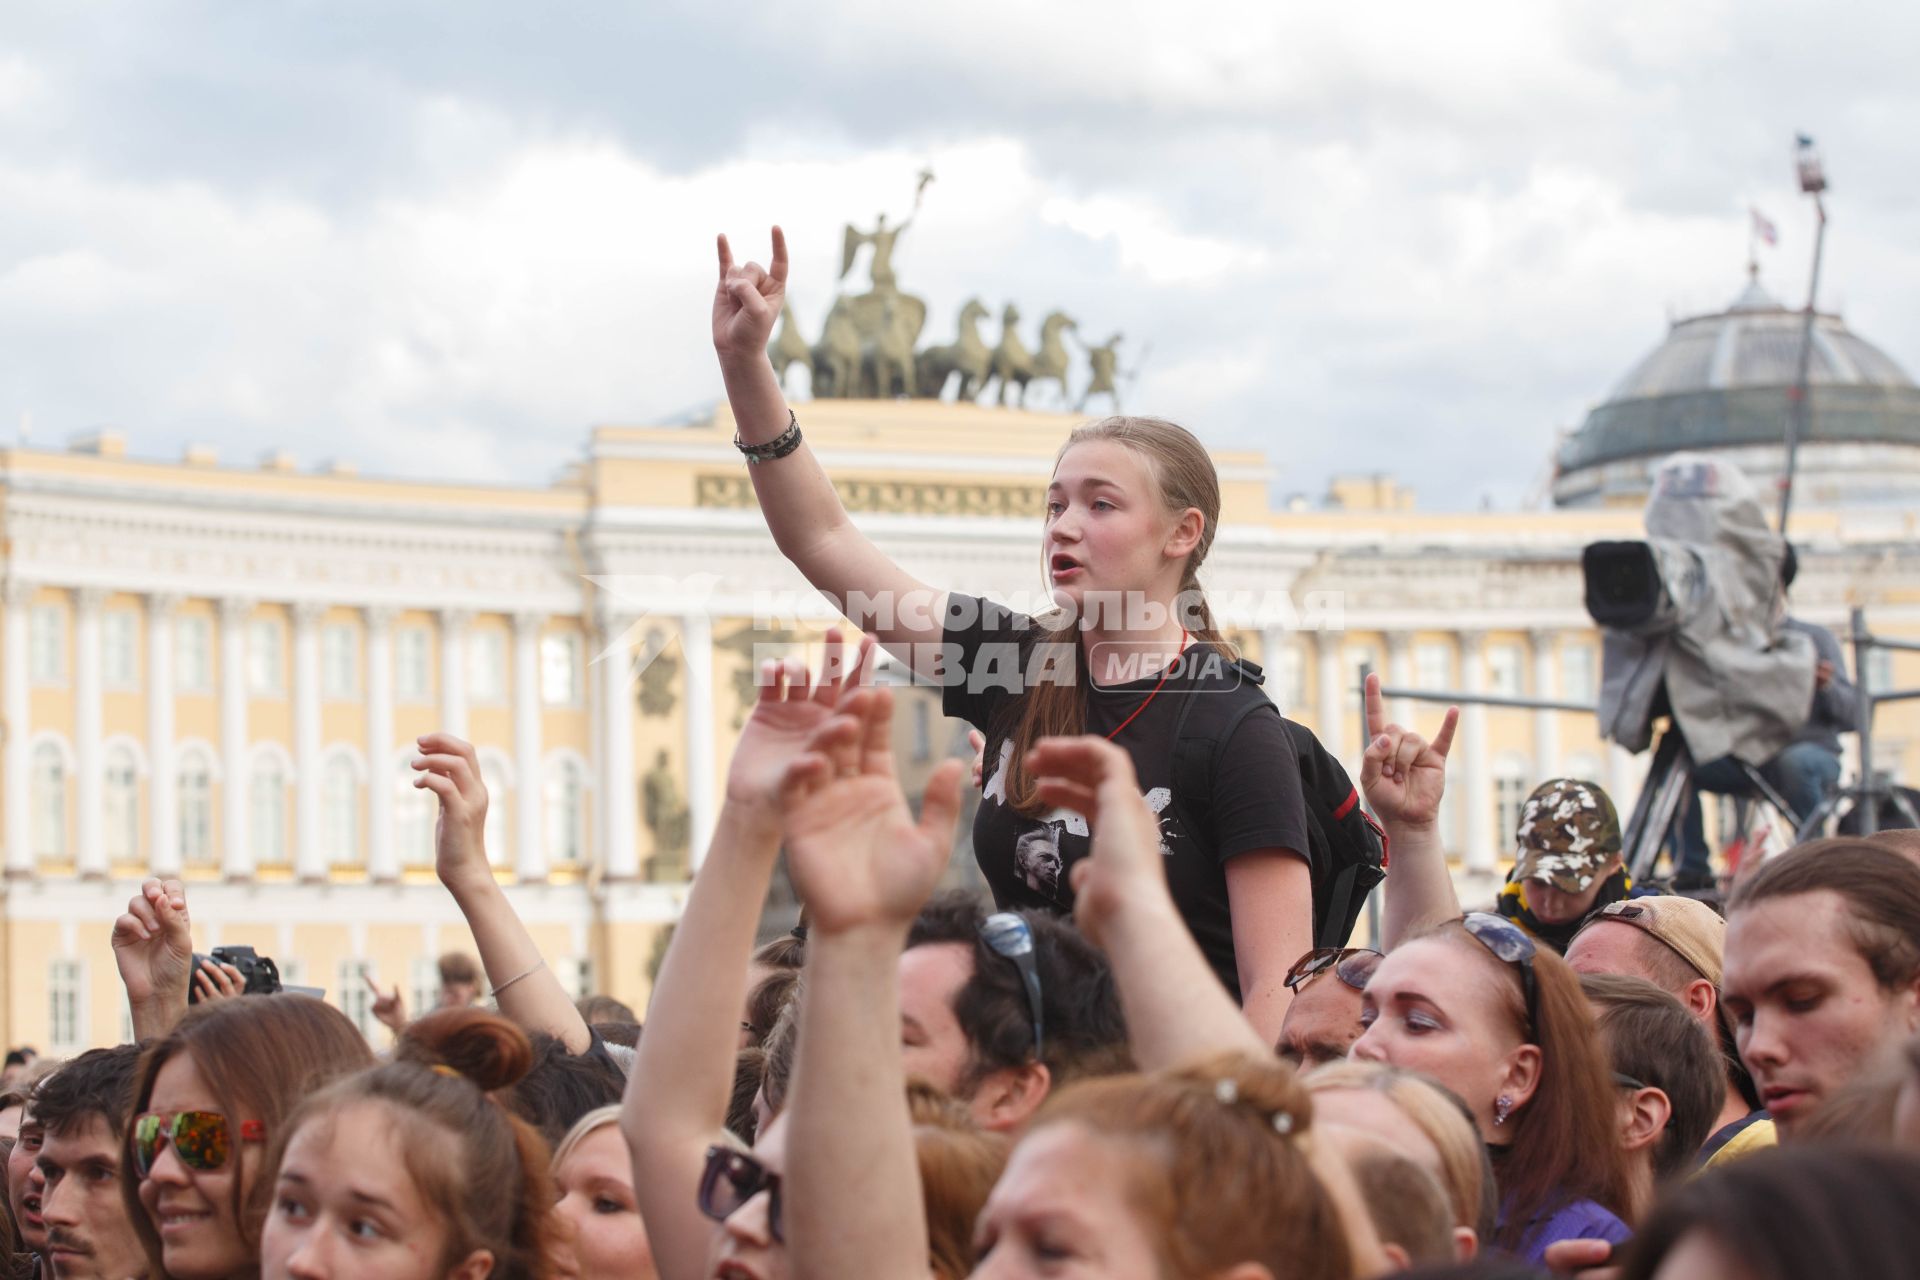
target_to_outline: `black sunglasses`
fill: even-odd
[[[698,1193],[698,1206],[705,1215],[717,1222],[724,1222],[763,1190],[769,1194],[768,1215],[769,1229],[774,1240],[783,1242],[781,1180],[751,1155],[724,1146],[712,1146],[708,1150]]]
[[[1295,991],[1329,969],[1346,985],[1356,991],[1363,991],[1383,957],[1382,952],[1369,948],[1349,948],[1321,947],[1310,951],[1297,960],[1285,976],[1284,987]]]
[[[980,937],[994,953],[1013,962],[1019,970],[1026,990],[1032,1024],[1035,1061],[1043,1057],[1043,993],[1035,956],[1034,941],[1030,924],[1018,914],[1001,912],[987,917],[979,926]]]
[[[1533,1039],[1538,1037],[1538,997],[1534,961],[1537,950],[1534,940],[1514,923],[1500,916],[1485,912],[1474,912],[1466,915],[1462,922],[1467,932],[1499,960],[1517,966],[1521,977],[1525,1001],[1528,1035]]]

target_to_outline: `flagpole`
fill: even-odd
[[[1827,219],[1822,194],[1827,185],[1819,159],[1812,149],[1812,140],[1803,135],[1798,139],[1798,165],[1802,191],[1812,197],[1816,213],[1816,236],[1808,298],[1804,312],[1795,379],[1789,393],[1790,410],[1786,435],[1778,530],[1783,539],[1787,534],[1799,442],[1806,433],[1810,415],[1809,383],[1813,333]]]

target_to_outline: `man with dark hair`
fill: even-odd
[[[26,1250],[27,1267],[21,1273],[30,1277],[37,1274],[39,1256],[45,1252],[46,1228],[42,1217],[44,1181],[36,1163],[44,1142],[44,1129],[33,1112],[32,1091],[26,1093],[18,1135],[8,1155],[6,1165],[6,1190],[10,1214]]]
[[[1797,1125],[1856,1077],[1868,1072],[1897,1072],[1903,1044],[1920,1029],[1920,869],[1901,855],[1863,840],[1840,838],[1810,842],[1766,861],[1737,886],[1728,904],[1724,998],[1736,1025],[1740,1053],[1785,1141]]]
[[[1065,920],[1044,912],[1017,913],[1031,937],[1031,969],[1037,980],[1040,1015],[1037,1026],[1027,972],[1018,959],[995,949],[983,931],[990,915],[977,899],[959,892],[937,896],[917,917],[899,963],[905,1069],[966,1104],[983,1128],[1005,1132],[1021,1129],[1052,1090],[1074,1079],[1129,1069],[1126,1031],[1116,989],[1106,959]]]
[[[1659,1187],[1691,1171],[1718,1112],[1724,1081],[1718,1054],[1706,1031],[1678,1000],[1644,979],[1613,975],[1586,975],[1580,984],[1596,1012],[1596,1026],[1607,1050],[1617,1088],[1623,1141],[1630,1158],[1628,1221],[1639,1221],[1650,1210]]]
[[[1730,1162],[1776,1143],[1775,1127],[1759,1103],[1757,1091],[1739,1056],[1734,1025],[1721,997],[1726,924],[1719,914],[1701,900],[1677,896],[1651,895],[1609,905],[1583,927],[1565,952],[1569,965],[1580,974],[1615,974],[1645,979],[1680,1002],[1719,1046],[1724,1078],[1719,1114],[1697,1158],[1701,1164]]]
[[[45,1255],[51,1280],[122,1280],[148,1275],[147,1259],[121,1193],[119,1171],[126,1149],[126,1126],[139,1050],[135,1044],[90,1051],[69,1062],[40,1085],[33,1098],[33,1114],[46,1135],[36,1163],[45,1180],[42,1214],[46,1231]]]

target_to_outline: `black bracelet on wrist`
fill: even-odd
[[[802,437],[795,413],[791,408],[789,427],[772,440],[758,445],[748,445],[741,440],[737,429],[733,441],[734,445],[743,454],[750,465],[755,465],[787,456],[799,447]]]

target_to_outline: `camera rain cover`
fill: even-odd
[[[1672,456],[1657,469],[1645,516],[1647,546],[1660,581],[1658,597],[1637,625],[1604,628],[1600,725],[1603,736],[1635,752],[1647,748],[1661,685],[1694,759],[1702,762],[1730,755],[1758,766],[1784,748],[1811,713],[1816,657],[1810,638],[1782,629],[1780,572],[1786,543],[1768,524],[1756,490],[1743,472],[1723,459],[1685,453]]]

